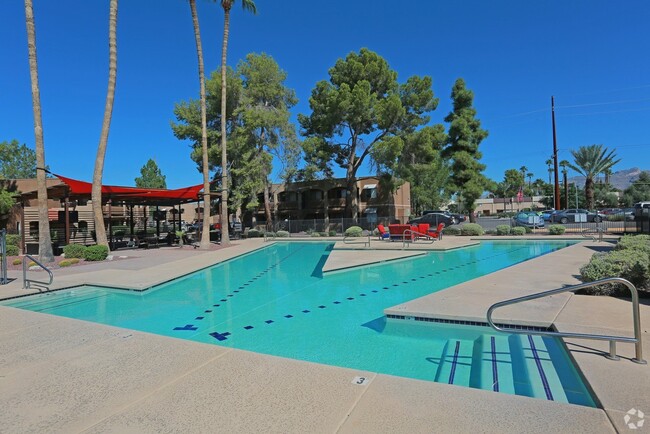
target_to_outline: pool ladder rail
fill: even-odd
[[[556,337],[564,337],[582,339],[607,340],[610,344],[610,352],[604,356],[612,360],[619,360],[620,358],[616,353],[616,342],[624,342],[635,343],[635,357],[630,360],[639,364],[647,364],[647,361],[643,359],[638,292],[635,286],[630,282],[625,279],[617,277],[612,277],[590,282],[542,292],[503,301],[494,304],[487,310],[487,321],[493,329],[506,333],[519,334],[532,334]],[[546,331],[534,331],[517,329],[513,327],[509,327],[497,326],[492,319],[493,312],[498,308],[544,297],[567,292],[573,292],[582,289],[598,286],[607,283],[620,283],[627,287],[630,291],[632,295],[632,306],[634,337],[581,333],[560,332]]]
[[[52,271],[49,269],[35,258],[30,255],[26,254],[23,263],[23,289],[30,289],[32,284],[38,287],[44,287],[45,289],[49,289],[49,285],[51,285],[54,277]],[[49,276],[49,281],[46,282],[27,278],[27,273],[28,269],[27,264],[28,263],[27,259],[28,259],[47,272]]]

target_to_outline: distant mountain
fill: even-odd
[[[648,172],[650,175],[650,171],[637,168],[632,168],[630,169],[622,170],[614,172],[610,177],[610,183],[616,188],[622,191],[629,187],[633,182],[637,180],[642,172]],[[585,177],[581,176],[576,176],[568,178],[568,183],[576,182],[579,186],[584,186],[585,181]],[[604,175],[600,175],[596,181],[597,182],[604,182]]]

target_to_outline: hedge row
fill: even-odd
[[[102,261],[106,259],[109,251],[107,246],[100,245],[95,245],[87,247],[79,244],[69,244],[63,247],[63,252],[65,255],[66,259],[70,259],[75,258],[84,259],[88,261]]]
[[[603,253],[595,253],[587,264],[580,269],[581,277],[584,282],[591,282],[610,277],[620,277],[629,281],[642,291],[650,289],[650,235],[627,235],[622,237],[616,246],[611,252]],[[624,286],[616,284],[605,284],[582,291],[582,293],[596,295],[629,296],[629,291]]]

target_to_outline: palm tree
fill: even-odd
[[[529,181],[528,184],[528,188],[531,196],[533,195],[532,191],[532,187],[531,185],[532,181],[532,177],[535,175],[531,172],[527,172],[526,175]]]
[[[226,135],[226,72],[227,50],[230,21],[230,11],[235,0],[220,0],[224,13],[224,29],[222,45],[221,74],[221,175],[221,229],[222,233],[221,238],[221,246],[227,246],[230,244],[228,226],[228,193]],[[241,0],[243,9],[256,14],[256,7],[254,1],[250,0]]]
[[[35,146],[37,165],[37,190],[38,210],[39,232],[39,256],[41,261],[46,262],[50,262],[54,261],[49,225],[45,163],[44,144],[38,75],[35,29],[32,0],[25,0],[25,6],[26,22],[28,42],[28,53],[32,92],[32,101],[34,117]]]
[[[206,109],[206,98],[203,55],[198,16],[195,0],[189,0],[190,5],[197,51],[200,88],[201,132],[202,130],[202,167],[204,187],[204,203],[203,224],[200,245],[200,249],[208,249],[210,245],[210,237],[209,228],[211,211],[210,208],[210,185],[208,155],[207,130]]]
[[[585,196],[588,209],[594,209],[594,179],[597,175],[610,169],[621,160],[616,158],[613,150],[608,153],[607,148],[603,148],[603,145],[599,145],[581,146],[577,151],[573,150],[571,152],[574,158],[575,165],[570,163],[567,166],[576,171],[585,177]]]
[[[116,36],[117,20],[118,0],[110,0],[109,11],[109,70],[108,85],[103,122],[94,170],[93,176],[91,196],[95,224],[96,238],[97,244],[108,246],[108,242],[104,222],[101,189],[104,163],[113,107],[114,97],[116,84],[117,66],[117,45]]]

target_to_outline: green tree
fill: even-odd
[[[20,145],[16,139],[9,142],[0,142],[0,179],[23,179],[36,177],[36,155],[35,151],[29,148],[24,144]]]
[[[39,230],[39,257],[42,262],[53,262],[54,258],[49,227],[48,204],[45,165],[45,155],[41,108],[40,99],[40,91],[38,77],[38,70],[34,16],[32,0],[25,0],[26,21],[28,45],[28,54],[32,95],[32,103],[34,118],[35,144],[37,171],[36,175],[37,181],[37,195]]]
[[[248,54],[245,61],[238,63],[237,72],[242,79],[242,95],[240,104],[235,113],[239,119],[236,135],[238,139],[239,157],[231,169],[233,176],[240,175],[248,179],[247,188],[241,189],[238,194],[249,197],[252,206],[257,206],[257,192],[263,191],[265,215],[269,224],[272,220],[270,197],[270,176],[272,168],[273,155],[277,156],[283,161],[287,161],[283,157],[288,148],[297,147],[294,125],[290,121],[289,109],[297,103],[295,92],[285,86],[286,74],[278,65],[273,58],[265,54]]]
[[[8,191],[4,189],[0,188],[0,220],[4,216],[8,214],[13,206],[15,205],[15,201],[12,194]]]
[[[500,197],[507,198],[515,198],[521,186],[524,181],[524,177],[522,172],[518,170],[514,169],[509,169],[504,172],[504,178],[502,182],[498,183],[495,193]]]
[[[200,101],[201,135],[201,145],[202,169],[204,188],[204,203],[211,204],[208,152],[206,101],[204,66],[202,47],[199,23],[195,0],[189,0],[193,25],[198,62],[198,67],[200,90]],[[203,226],[201,234],[200,249],[208,249],[210,245],[209,230],[211,206],[204,206],[203,222]]]
[[[140,169],[141,177],[136,177],[135,180],[136,187],[141,188],[145,188],[166,189],[166,176],[162,174],[161,170],[153,159],[149,159],[145,165]]]
[[[650,172],[644,171],[639,175],[639,178],[623,191],[622,201],[627,207],[631,207],[635,203],[642,201],[646,201],[650,199]]]
[[[449,138],[448,145],[443,151],[443,155],[452,161],[450,183],[451,189],[460,196],[469,214],[471,223],[475,221],[474,212],[476,200],[481,197],[487,186],[489,181],[482,173],[486,166],[480,162],[482,155],[478,148],[482,140],[486,138],[489,133],[481,128],[481,123],[476,117],[476,110],[473,106],[474,93],[467,88],[463,79],[459,77],[453,86],[451,96],[453,103],[453,110],[444,120],[450,124],[448,134]]]
[[[614,151],[608,152],[607,148],[603,148],[603,145],[592,145],[588,146],[582,146],[577,150],[572,150],[571,152],[574,158],[574,164],[569,163],[567,166],[576,171],[585,177],[585,196],[587,207],[592,210],[595,206],[594,199],[594,180],[596,176],[613,167],[613,166],[621,160],[616,158]]]
[[[227,170],[228,166],[227,151],[227,139],[226,122],[221,122],[221,185],[222,203],[221,222],[222,232],[221,245],[226,246],[230,245],[228,227],[229,223],[228,218],[228,177]],[[227,72],[227,50],[230,27],[230,11],[235,0],[220,0],[224,13],[224,31],[222,41],[221,76],[221,117],[226,119],[227,113]],[[250,0],[241,0],[243,9],[256,14],[256,7],[254,1]]]
[[[91,196],[97,244],[109,247],[104,221],[102,195],[101,195],[103,171],[106,151],[112,116],[117,74],[117,41],[116,37],[117,21],[118,0],[110,0],[109,9],[109,63],[108,86],[102,128],[94,167]]]
[[[375,148],[403,146],[404,135],[412,133],[429,121],[428,113],[436,108],[438,101],[433,95],[431,78],[414,76],[407,79],[406,83],[398,85],[396,72],[390,69],[388,64],[382,57],[363,47],[359,53],[352,52],[344,59],[339,59],[329,71],[330,80],[318,82],[312,92],[310,100],[311,115],[298,115],[302,132],[307,138],[303,143],[308,174],[320,172],[329,177],[333,174],[332,163],[346,170],[347,189],[350,193],[346,197],[346,214],[356,220],[358,213],[356,175],[367,156],[372,159]],[[382,149],[375,155],[386,155],[386,149]]]

